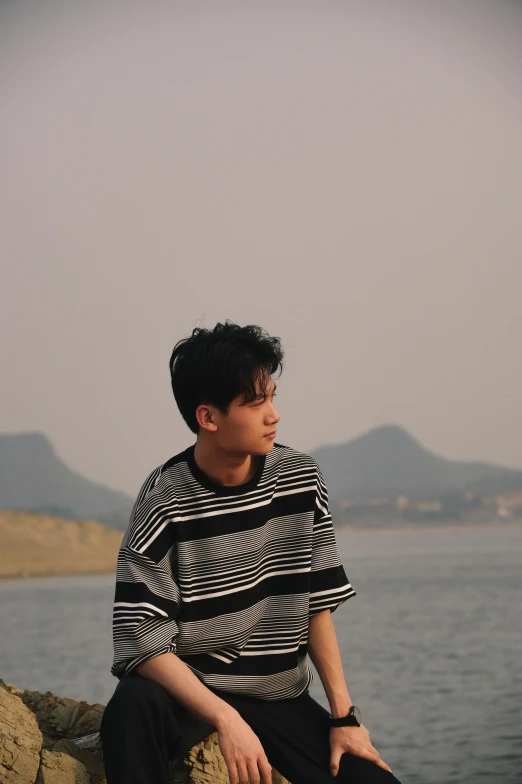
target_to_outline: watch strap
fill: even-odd
[[[349,710],[347,716],[334,718],[335,717],[330,717],[330,727],[353,726],[361,726],[361,719],[360,712],[357,706],[352,705]]]

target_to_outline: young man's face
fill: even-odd
[[[274,406],[274,399],[276,386],[270,376],[265,386],[258,385],[259,395],[257,399],[244,405],[242,395],[231,402],[227,415],[215,411],[215,422],[218,427],[216,434],[216,441],[221,448],[234,452],[260,455],[269,453],[273,447],[275,436],[276,426],[280,418]]]

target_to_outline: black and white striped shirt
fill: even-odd
[[[320,470],[313,457],[276,443],[270,453],[261,457],[256,474],[245,484],[229,487],[214,483],[196,465],[193,445],[154,470],[147,478],[138,494],[118,557],[113,623],[114,651],[113,675],[121,678],[146,659],[164,652],[175,652],[206,685],[216,689],[273,700],[296,697],[307,689],[313,677],[306,660],[309,616],[324,609],[334,610],[354,593],[340,561],[329,511],[327,490]]]

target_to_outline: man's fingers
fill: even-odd
[[[237,777],[234,783],[243,784],[272,784],[272,769],[266,758],[264,759],[242,760],[238,760],[236,764]],[[230,778],[230,770],[229,775]]]
[[[380,755],[374,747],[370,747],[363,750],[361,750],[361,755],[360,755],[373,762],[380,767],[390,772],[392,772],[390,767],[381,759]]]
[[[225,760],[227,767],[230,784],[272,784],[272,768],[267,759],[265,758],[247,764],[244,760],[230,761]]]
[[[340,760],[342,755],[342,750],[336,747],[331,751],[330,762],[330,771],[333,776],[337,775],[339,767]]]
[[[249,784],[260,784],[261,780],[261,776],[259,768],[257,759],[247,761],[247,765],[249,778]]]
[[[238,777],[237,781],[241,784],[248,784],[249,780],[249,773],[247,767],[243,759],[238,759],[236,763],[238,773]]]
[[[266,758],[261,758],[263,759],[258,760],[258,767],[260,772],[261,778],[261,784],[272,784],[272,768],[270,764]]]
[[[379,757],[379,758],[374,760],[375,764],[384,769],[390,772],[392,772],[391,768]]]
[[[378,766],[390,772],[392,772],[390,767],[384,762],[380,756],[379,752],[373,747],[372,746],[371,751],[375,753],[376,757],[375,762]]]
[[[238,784],[239,776],[236,764],[234,760],[229,760],[225,759],[227,767],[229,778],[230,784]]]

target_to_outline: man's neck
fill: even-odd
[[[259,466],[259,456],[228,452],[212,445],[206,444],[199,439],[197,440],[194,451],[194,459],[200,470],[216,483],[228,487],[236,486],[247,483],[255,474]]]

